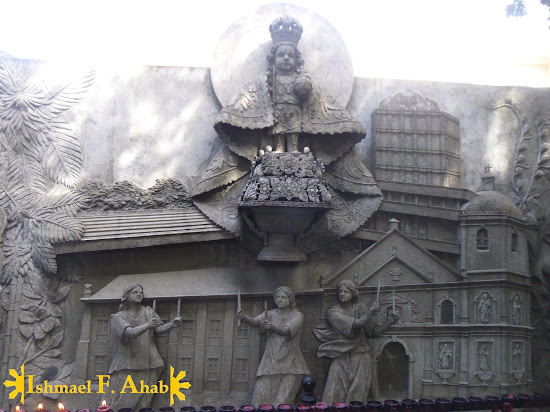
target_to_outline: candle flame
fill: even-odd
[[[62,411],[63,410],[65,409],[63,404],[61,403],[58,404],[58,409]]]
[[[19,411],[20,410],[20,406],[18,404],[16,407],[16,411]]]
[[[42,410],[43,409],[43,405],[44,404],[40,403],[38,405],[38,410]]]
[[[106,400],[103,400],[102,402],[102,406],[106,406]]]

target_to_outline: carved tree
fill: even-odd
[[[1,373],[7,377],[7,368],[19,369],[24,363],[28,374],[34,374],[54,384],[67,383],[75,364],[67,365],[61,357],[61,347],[63,336],[59,320],[63,314],[58,304],[68,296],[73,279],[62,279],[56,276],[57,270],[56,256],[52,243],[77,240],[83,235],[84,227],[75,217],[86,197],[81,193],[70,190],[77,185],[82,164],[82,151],[76,135],[61,116],[76,103],[93,81],[93,72],[54,93],[48,93],[33,83],[21,81],[14,75],[4,61],[0,61],[0,207],[7,214],[7,225],[3,243],[4,261],[0,284],[5,288],[2,303],[8,314],[4,327],[5,343]],[[8,404],[6,391],[3,404]]]
[[[550,117],[547,105],[541,100],[535,99],[533,113],[525,113],[518,104],[508,100],[494,109],[506,108],[512,111],[518,121],[518,136],[514,155],[513,172],[511,176],[511,193],[508,194],[522,211],[530,223],[537,226],[537,231],[533,231],[529,234],[530,258],[530,271],[534,276],[535,285],[532,289],[531,299],[532,319],[533,326],[540,331],[535,336],[543,336],[543,342],[535,342],[533,350],[533,366],[535,377],[535,382],[546,385],[535,389],[545,391],[550,389],[547,383],[550,379],[550,374],[544,366],[546,361],[550,359],[550,353],[547,348],[550,342],[550,206]]]

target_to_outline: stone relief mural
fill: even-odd
[[[7,314],[4,324],[4,332],[9,338],[5,340],[1,373],[7,375],[8,368],[19,369],[24,363],[27,374],[35,374],[40,382],[68,383],[75,364],[66,364],[62,356],[64,332],[61,326],[63,311],[61,306],[71,289],[71,284],[78,281],[78,276],[57,277],[56,255],[52,245],[55,241],[77,241],[83,234],[83,227],[76,217],[77,212],[86,200],[85,195],[73,190],[78,183],[82,162],[81,148],[76,134],[64,120],[63,114],[75,105],[93,82],[94,73],[87,74],[78,81],[51,92],[18,76],[4,61],[0,61],[0,205],[7,217],[3,245],[4,258],[0,283],[3,287],[2,306]]]
[[[159,323],[176,317],[175,287],[203,285],[204,295],[194,294],[185,305],[180,327],[146,346],[165,360],[191,372],[195,402],[217,401],[222,393],[235,402],[292,402],[298,378],[307,373],[318,376],[323,400],[361,397],[372,388],[371,395],[433,396],[450,393],[462,382],[460,395],[506,384],[513,390],[531,391],[532,363],[536,382],[547,384],[550,278],[548,267],[548,121],[544,114],[525,115],[518,104],[506,102],[493,111],[511,111],[520,125],[509,194],[533,226],[525,230],[523,221],[496,196],[490,167],[485,168],[483,191],[477,194],[461,188],[461,122],[440,110],[438,103],[411,89],[388,93],[374,109],[377,184],[353,147],[367,132],[358,120],[326,95],[313,76],[300,69],[299,36],[279,39],[275,34],[267,73],[244,88],[233,103],[224,106],[215,121],[221,142],[204,164],[194,187],[188,192],[180,177],[161,179],[147,190],[127,180],[110,185],[102,180],[79,181],[83,158],[78,138],[64,117],[92,85],[93,73],[53,93],[24,79],[4,63],[0,68],[0,233],[2,272],[0,286],[0,348],[2,373],[25,364],[27,372],[38,376],[35,382],[70,383],[75,366],[67,353],[66,305],[83,317],[82,333],[91,352],[80,359],[79,379],[110,370],[109,348],[114,342],[108,319],[126,318],[128,314],[116,311],[121,287],[114,296],[108,291],[123,278],[162,279],[169,292],[148,287],[165,300],[158,312],[140,303],[138,328],[157,318]],[[112,255],[98,248],[100,258],[120,259],[120,265],[99,263],[73,249],[59,260],[53,244],[79,245],[85,229],[78,216],[164,209],[194,209],[193,203],[255,253],[275,238],[245,206],[264,201],[330,204],[290,242],[312,261],[280,267],[276,261],[249,267],[236,257],[224,268],[212,268],[194,256],[203,252],[197,239],[180,262],[164,249],[141,244],[123,253],[114,245]],[[141,253],[149,253],[158,268],[152,273],[134,273],[124,267]],[[99,282],[99,291],[86,284],[82,310],[71,285],[81,279],[68,268],[80,266],[86,274],[86,282]],[[221,288],[240,284],[250,288],[245,310],[256,318],[235,314],[234,290]],[[280,386],[268,375],[280,366],[282,376],[295,375],[285,396],[265,393]],[[529,235],[532,271],[539,283],[530,291],[528,272],[521,267],[526,258],[525,233]],[[288,374],[289,365],[273,360],[274,346],[300,365],[300,373]],[[277,226],[297,226],[302,217],[282,215],[264,218]],[[454,339],[466,328],[494,331],[494,336]],[[230,261],[229,235],[209,246]],[[375,308],[340,295],[340,289],[372,298]],[[361,246],[345,258],[337,238],[350,234],[345,240]],[[516,258],[521,263],[502,269],[499,251]],[[250,124],[256,112],[269,120],[252,134]],[[273,26],[302,31],[301,24],[285,18]],[[275,309],[267,310],[263,299],[275,289]],[[508,278],[504,285],[484,275],[497,271]],[[159,377],[159,363],[140,369]],[[200,283],[210,271],[220,274],[213,282]],[[468,279],[486,282],[482,287],[465,285]],[[251,328],[267,331],[263,353],[261,335]],[[479,202],[480,197],[497,205],[492,209]],[[240,276],[227,276],[233,264]],[[320,290],[308,290],[321,277]],[[276,288],[288,280],[294,289]],[[391,327],[391,338],[377,339]],[[127,406],[129,401],[114,400],[113,405]],[[205,270],[193,278],[190,268]],[[176,269],[172,278],[161,272]],[[540,335],[531,336],[530,323]],[[243,125],[233,120],[243,114]],[[380,382],[371,385],[376,372]],[[345,383],[334,383],[343,375]]]

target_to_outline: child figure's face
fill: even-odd
[[[277,71],[282,74],[290,74],[295,70],[296,66],[296,55],[295,48],[290,45],[282,45],[277,48],[275,56],[275,66]]]

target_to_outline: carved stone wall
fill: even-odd
[[[7,216],[3,240],[4,259],[0,297],[0,377],[25,362],[30,373],[59,382],[77,381],[106,368],[109,353],[102,353],[108,312],[114,311],[116,300],[84,306],[80,300],[84,284],[91,284],[95,293],[120,276],[148,275],[152,278],[165,271],[184,272],[199,268],[215,274],[219,268],[234,268],[258,295],[246,302],[253,313],[275,287],[289,283],[297,292],[309,332],[335,298],[332,282],[325,281],[387,235],[389,218],[398,218],[400,231],[426,251],[419,260],[439,263],[442,270],[413,269],[399,242],[388,245],[384,260],[375,267],[387,282],[386,293],[395,284],[397,305],[403,317],[396,334],[375,339],[376,360],[382,369],[392,355],[408,362],[411,397],[485,394],[505,387],[511,390],[548,390],[550,311],[548,120],[550,91],[546,89],[512,88],[383,79],[357,79],[348,110],[364,124],[368,137],[355,147],[363,161],[378,173],[384,200],[379,210],[361,229],[311,255],[307,262],[281,267],[261,266],[230,234],[190,207],[186,194],[221,143],[212,126],[220,106],[214,94],[207,69],[140,67],[128,72],[100,71],[93,76],[77,74],[51,83],[52,65],[7,58],[0,71],[0,206]],[[162,353],[175,367],[189,368],[195,401],[248,400],[262,343],[261,336],[249,334],[245,345],[244,329],[235,327],[234,315],[236,280],[225,297],[221,295],[203,304],[190,293],[183,305],[184,326],[158,343]],[[477,250],[477,234],[483,224],[491,236],[493,225],[501,225],[506,254],[513,254],[514,233],[519,243],[529,240],[531,280],[525,274],[509,273],[503,287],[500,269],[483,273],[482,285],[464,289],[461,277],[473,275],[462,264],[466,243]],[[526,228],[512,227],[523,219],[473,218],[467,221],[475,230],[465,243],[461,235],[461,207],[473,198],[485,165],[490,162],[497,190],[506,193],[528,219]],[[94,341],[84,375],[72,373],[82,326],[88,319]],[[85,227],[92,227],[99,214],[102,220],[98,230],[128,221],[145,223],[137,233],[133,226],[104,238],[81,236]],[[302,342],[311,373],[322,380],[328,368],[327,360],[315,358],[317,343],[310,334]],[[375,164],[370,156],[380,134],[397,140],[377,147],[386,157]],[[376,283],[373,278],[360,285],[364,303],[374,300]],[[342,210],[354,212],[361,206],[354,198],[337,197]],[[169,299],[159,309],[164,319],[173,314],[175,302]],[[365,267],[344,276],[358,281],[373,268]],[[174,226],[185,213],[185,225],[195,221],[194,230]],[[232,335],[227,353],[220,349],[219,340]],[[417,161],[422,154],[433,161],[424,170]],[[79,408],[83,399],[68,399],[71,411]],[[489,312],[480,313],[486,292],[490,303]],[[382,176],[390,171],[398,171],[398,181]],[[313,297],[306,292],[318,289],[320,276],[326,279]],[[230,217],[234,211],[229,203],[221,205]],[[376,109],[375,123],[383,126],[372,128],[370,117]],[[384,315],[392,299],[384,294]],[[419,179],[420,171],[430,172],[431,179]],[[84,399],[92,405],[100,401],[99,396]],[[213,281],[204,289],[210,291],[220,282]],[[2,407],[10,405],[3,391]],[[395,169],[389,156],[398,156]],[[465,326],[471,333],[469,338],[462,335]],[[391,97],[380,107],[380,97]],[[30,408],[40,399],[30,398]],[[437,97],[437,103],[421,96]],[[417,146],[425,137],[426,147]],[[409,147],[406,136],[414,136]],[[512,272],[522,272],[520,264]]]

